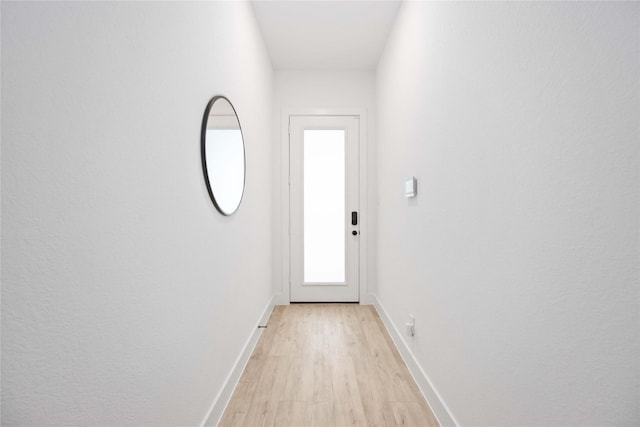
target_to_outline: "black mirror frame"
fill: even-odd
[[[234,106],[228,98],[222,95],[216,95],[209,101],[205,109],[201,129],[201,160],[204,179],[208,193],[213,204],[219,213],[225,216],[229,216],[236,213],[242,203],[246,186],[246,151],[244,137],[240,120]],[[243,162],[244,166],[243,177],[243,184],[242,193],[237,207],[231,212],[224,212],[218,204],[213,193],[209,179],[206,158],[206,135],[209,113],[216,101],[221,99],[225,100],[231,106],[236,118],[242,139],[243,153]]]

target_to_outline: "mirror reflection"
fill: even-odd
[[[243,195],[245,179],[245,157],[243,137],[239,121],[234,108],[229,100],[223,96],[215,96],[209,103],[205,111],[202,134],[202,160],[205,179],[211,199],[218,211],[224,215],[230,215],[236,211],[240,204]]]

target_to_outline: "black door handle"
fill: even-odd
[[[355,211],[354,210],[351,214],[351,224],[355,226],[356,225],[358,224],[358,213]]]

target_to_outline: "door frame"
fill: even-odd
[[[289,189],[290,171],[290,153],[289,122],[290,116],[359,116],[360,122],[358,150],[359,206],[360,243],[358,252],[359,264],[358,270],[359,276],[359,304],[372,304],[372,299],[368,291],[368,259],[369,235],[372,231],[369,226],[368,191],[368,123],[366,109],[362,108],[284,108],[281,113],[280,127],[281,203],[281,273],[281,283],[280,294],[275,296],[275,304],[286,305],[290,303],[291,270],[290,261],[290,193]]]

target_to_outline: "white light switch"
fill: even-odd
[[[415,177],[411,178],[405,182],[405,197],[409,198],[411,197],[415,197],[417,194],[417,181]]]

